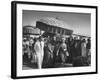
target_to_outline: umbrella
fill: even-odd
[[[37,28],[29,25],[25,26],[23,28],[23,34],[35,35],[39,35],[40,33],[40,29]]]
[[[64,22],[55,18],[49,17],[45,17],[47,18],[43,18],[37,21],[36,23],[36,27],[47,32],[53,33],[56,34],[67,35],[71,35],[73,31],[74,30],[71,30],[69,26]]]

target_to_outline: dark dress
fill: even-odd
[[[69,57],[69,61],[71,64],[74,56],[75,50],[75,46],[74,45],[75,43],[73,39],[72,41],[69,41],[68,43],[68,47]]]
[[[57,44],[54,48],[53,53],[53,64],[55,64],[59,62],[58,57],[59,46]]]
[[[75,55],[76,53],[75,57],[81,56],[81,41],[80,40],[76,40],[75,43]]]
[[[52,66],[53,54],[50,48],[52,46],[48,45],[50,46],[44,46],[44,54],[43,65],[44,69],[46,67],[51,67]]]

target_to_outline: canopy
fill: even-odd
[[[65,35],[71,35],[73,31],[74,30],[70,30],[70,27],[64,22],[55,18],[49,17],[45,17],[47,18],[43,18],[37,21],[36,23],[36,27],[47,32],[58,34]]]
[[[56,34],[51,33],[47,32],[45,32],[41,35],[44,37],[48,37],[48,36],[52,37],[56,35]]]
[[[37,28],[33,26],[27,25],[28,26],[24,26],[23,29],[23,34],[35,35],[39,35],[40,33],[40,29]]]

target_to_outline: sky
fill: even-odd
[[[66,23],[68,26],[69,24],[70,29],[74,30],[73,31],[73,34],[83,35],[86,36],[90,36],[91,34],[91,14],[85,13],[77,13],[63,12],[54,12],[40,11],[23,10],[23,14],[22,18],[23,16],[22,20],[23,18],[22,22],[24,22],[22,24],[23,26],[28,25],[36,26],[36,21],[37,21],[42,18],[47,17],[52,17],[57,18],[62,21]]]

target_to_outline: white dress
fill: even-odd
[[[86,57],[86,43],[82,43],[81,46],[82,52],[82,56],[85,57]]]
[[[34,46],[34,49],[36,53],[37,57],[38,68],[41,69],[42,68],[42,64],[44,51],[43,50],[44,44],[42,42],[38,41],[37,41]]]
[[[44,42],[42,41],[40,42],[41,50],[41,57],[42,55],[41,60],[41,64],[43,62],[44,52]]]

